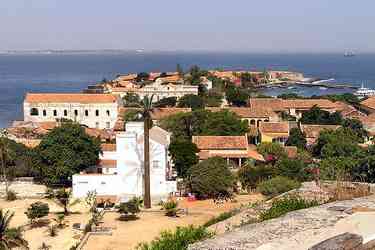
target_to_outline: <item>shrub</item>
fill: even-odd
[[[281,175],[289,178],[292,179],[300,181],[305,181],[309,178],[309,174],[306,170],[306,164],[302,161],[298,159],[293,159],[283,158],[276,163],[276,168],[278,171],[279,175]]]
[[[224,212],[217,216],[212,218],[206,222],[203,226],[206,227],[208,227],[212,225],[216,224],[229,218],[239,213],[240,212],[239,209],[233,209],[233,210],[226,212]]]
[[[177,215],[178,208],[177,210],[178,203],[175,201],[171,200],[163,203],[163,208],[165,211],[165,215],[171,217],[176,217]]]
[[[63,214],[58,214],[56,218],[53,219],[55,222],[58,228],[64,228],[66,226],[65,219],[65,215]]]
[[[204,227],[199,227],[189,226],[187,227],[177,227],[175,232],[170,231],[166,231],[162,232],[158,238],[154,240],[149,243],[142,243],[138,245],[136,249],[139,250],[186,250],[188,247],[188,245],[211,237],[214,235]]]
[[[218,157],[214,157],[203,161],[191,167],[190,171],[190,182],[193,193],[196,193],[199,198],[206,198],[227,197],[232,195],[232,189],[234,185],[234,177],[228,166],[226,162],[223,158]]]
[[[11,190],[8,190],[6,194],[6,200],[9,201],[13,201],[17,199],[17,196],[15,192]]]
[[[273,197],[286,192],[300,187],[300,183],[298,181],[292,180],[286,177],[278,176],[271,179],[261,182],[257,187],[258,192],[263,193],[261,194]]]
[[[317,201],[309,201],[302,199],[304,198],[296,197],[286,197],[284,198],[273,201],[271,208],[260,214],[260,218],[262,221],[270,219],[279,217],[291,211],[293,211],[307,208],[320,205]]]
[[[47,203],[39,202],[34,202],[36,203],[32,203],[25,213],[31,223],[35,222],[35,219],[38,219],[48,215],[49,211],[49,207]]]
[[[256,188],[256,185],[260,182],[269,178],[275,175],[275,171],[276,172],[274,167],[270,165],[265,165],[253,166],[246,164],[239,169],[238,173],[239,181],[240,181],[242,186],[247,189]]]
[[[122,214],[129,215],[129,214],[134,217],[140,212],[140,206],[142,201],[138,198],[137,197],[133,197],[132,199],[127,202],[122,203],[120,204],[118,212]]]

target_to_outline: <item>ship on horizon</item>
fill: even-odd
[[[352,51],[347,51],[344,53],[344,57],[353,57],[357,55]]]

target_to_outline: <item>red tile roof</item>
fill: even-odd
[[[373,109],[375,109],[375,97],[369,97],[369,98],[361,102],[360,104],[366,107]]]
[[[248,145],[247,137],[245,136],[193,136],[192,141],[194,143],[197,145],[198,149],[202,150],[217,149],[247,149]]]
[[[341,127],[340,125],[317,125],[305,124],[301,124],[301,128],[302,132],[304,132],[307,138],[318,138],[320,134],[321,131],[326,130],[335,130]]]
[[[275,111],[281,111],[292,108],[297,109],[309,109],[316,105],[321,108],[326,109],[338,109],[339,105],[329,100],[325,99],[291,99],[285,100],[278,98],[250,98],[249,102],[250,108],[262,108],[267,107]]]
[[[25,102],[32,103],[117,103],[117,96],[109,94],[94,94],[72,93],[27,93],[25,98]]]
[[[261,122],[259,126],[259,131],[262,133],[289,133],[289,123],[287,122]]]
[[[211,107],[205,108],[213,112],[218,112],[224,110],[228,110],[237,114],[239,117],[244,118],[268,118],[274,116],[276,116],[276,113],[272,110],[268,108],[264,107],[251,108],[247,107],[231,107],[225,108]]]

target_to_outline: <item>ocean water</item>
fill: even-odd
[[[356,85],[363,83],[369,87],[375,87],[375,54],[358,55],[355,57],[347,58],[340,54],[260,54],[238,53],[156,52],[137,53],[133,52],[114,53],[68,54],[0,54],[0,127],[8,126],[11,121],[23,118],[22,103],[25,93],[30,92],[79,92],[89,84],[100,82],[103,78],[112,79],[117,75],[123,73],[147,71],[175,71],[177,62],[186,69],[195,64],[206,69],[212,69],[216,68],[242,70],[242,69],[255,70],[273,69],[298,71],[304,73],[306,77],[316,77],[325,79],[334,78],[336,83],[345,83]],[[299,87],[295,89],[267,89],[266,94],[276,95],[282,92],[295,92],[305,95],[350,92],[350,89],[335,89],[303,88]]]

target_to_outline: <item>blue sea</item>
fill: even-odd
[[[341,54],[268,54],[201,52],[146,52],[142,53],[130,52],[102,53],[92,53],[28,54],[0,54],[0,127],[7,127],[11,121],[23,118],[22,102],[26,92],[79,92],[88,85],[101,81],[103,78],[112,79],[118,74],[146,71],[174,71],[178,62],[186,69],[195,64],[205,69],[209,69],[262,70],[267,69],[300,71],[304,73],[306,77],[315,77],[325,79],[334,78],[335,82],[356,85],[363,83],[367,86],[375,88],[375,54],[360,54],[354,57],[345,57]],[[333,89],[303,88],[299,87],[295,89],[267,89],[264,94],[276,95],[282,92],[296,92],[302,95],[324,94],[350,92],[350,89]]]

